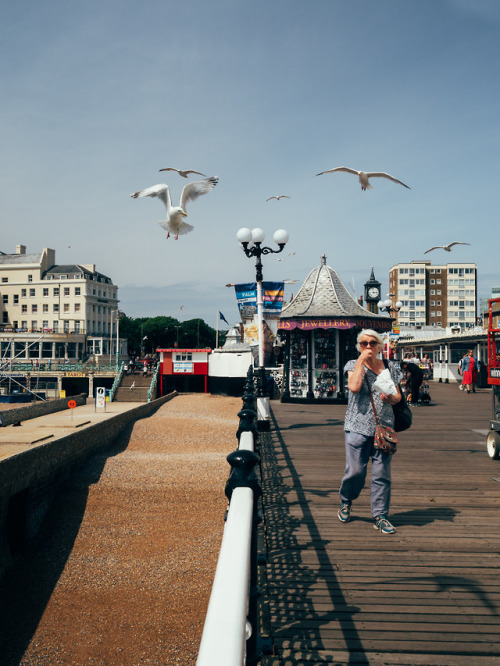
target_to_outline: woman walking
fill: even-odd
[[[477,360],[473,355],[473,350],[468,350],[467,355],[463,359],[461,368],[463,375],[463,383],[467,389],[467,393],[476,392],[475,387],[477,383],[478,371],[478,364]]]
[[[347,373],[348,401],[344,427],[345,431],[346,465],[340,489],[340,499],[341,503],[338,515],[340,521],[346,523],[350,520],[352,503],[360,494],[365,484],[368,462],[372,461],[370,497],[374,528],[379,530],[383,534],[393,534],[397,531],[387,518],[389,513],[391,489],[391,455],[374,448],[375,418],[370,398],[371,391],[380,424],[391,427],[395,426],[392,406],[402,399],[398,386],[403,374],[394,362],[388,361],[389,371],[396,388],[396,394],[379,393],[373,386],[379,375],[385,368],[384,361],[377,356],[384,346],[384,341],[380,334],[370,328],[360,331],[357,340],[357,348],[360,353],[358,359],[349,361],[343,371]]]

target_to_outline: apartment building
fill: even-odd
[[[409,263],[400,263],[390,269],[389,276],[389,288],[393,302],[400,300],[403,305],[399,312],[393,314],[401,327],[413,327],[432,326],[444,328],[449,327],[465,329],[476,325],[477,317],[477,266],[473,263],[450,263],[443,265],[432,265],[430,261],[413,261]]]
[[[64,348],[64,358],[80,358],[87,352],[101,354],[111,350],[112,339],[116,330],[116,315],[118,307],[118,289],[110,278],[96,271],[95,265],[56,265],[55,249],[45,248],[40,253],[27,253],[25,245],[18,245],[14,254],[0,252],[0,336],[2,340],[2,357],[48,358],[62,357],[61,348],[53,346],[58,342],[62,344],[58,336],[70,336]],[[34,345],[32,341],[43,337],[43,343]],[[25,353],[22,347],[26,342]]]

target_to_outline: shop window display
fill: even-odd
[[[334,398],[337,387],[336,348],[337,333],[333,330],[326,330],[324,331],[315,331],[313,342],[314,346],[314,365],[313,376],[314,384],[313,389],[315,398]]]
[[[307,334],[298,331],[292,338],[290,348],[290,395],[294,397],[304,397],[307,395],[308,387],[307,357]]]

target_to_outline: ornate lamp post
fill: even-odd
[[[282,252],[289,238],[288,232],[282,229],[275,231],[273,238],[279,249],[262,246],[265,236],[264,230],[257,228],[251,230],[247,228],[241,228],[237,233],[237,238],[247,258],[256,258],[257,311],[258,327],[258,357],[260,384],[259,394],[257,400],[258,421],[261,428],[269,427],[270,412],[269,405],[269,399],[266,394],[265,385],[264,350],[264,333],[262,281],[263,277],[261,256],[269,254]]]
[[[389,316],[393,313],[397,313],[403,307],[403,303],[401,301],[397,301],[394,305],[391,299],[395,294],[387,294],[388,299],[384,300],[380,300],[377,305],[379,311],[386,312]],[[389,359],[390,353],[389,340],[390,342],[390,332],[388,332],[387,336],[386,351],[386,358]]]

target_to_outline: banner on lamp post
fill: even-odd
[[[235,284],[235,292],[241,319],[252,319],[257,310],[257,282],[249,283]],[[284,298],[284,282],[262,282],[263,308],[263,314],[279,316],[282,309]]]

